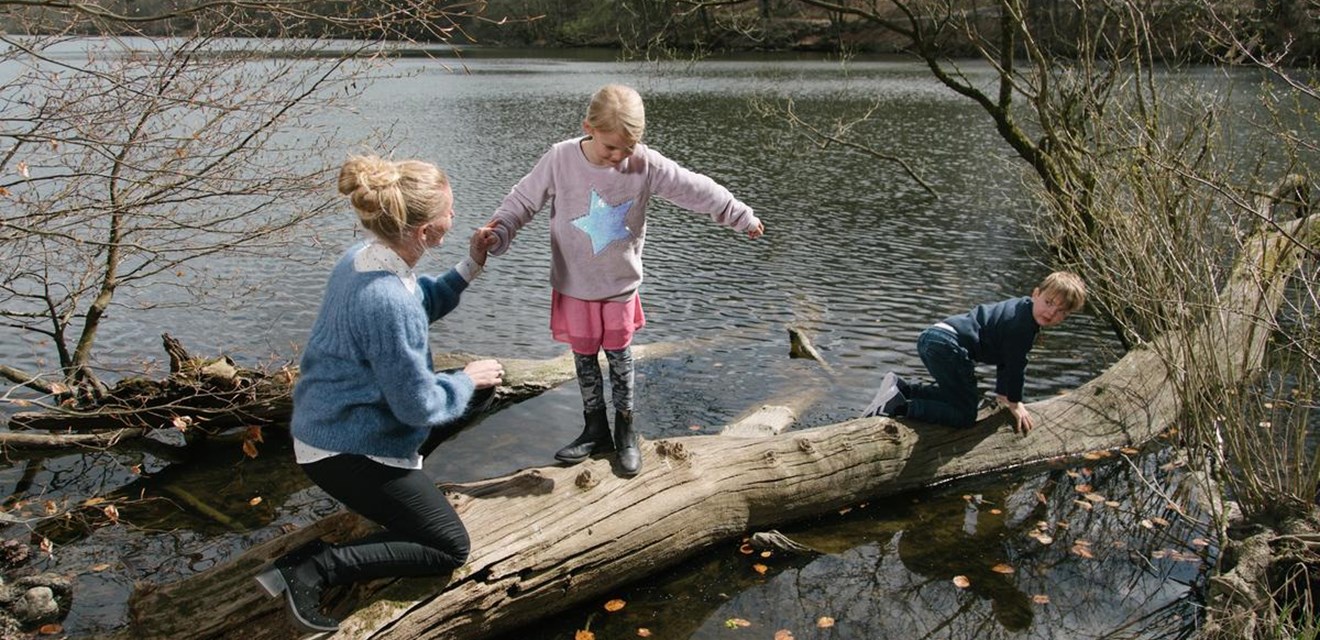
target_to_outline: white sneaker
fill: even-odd
[[[886,373],[875,396],[862,415],[862,417],[872,417],[878,415],[889,415],[882,412],[887,403],[899,394],[898,381],[896,374],[891,371]]]

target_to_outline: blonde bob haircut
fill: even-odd
[[[599,88],[592,97],[586,113],[585,123],[596,130],[621,134],[633,143],[640,142],[645,131],[645,111],[642,99],[634,89],[625,85],[611,84]]]

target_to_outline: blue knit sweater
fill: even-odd
[[[435,373],[428,341],[428,325],[455,308],[468,282],[453,269],[438,278],[418,277],[416,293],[410,292],[398,275],[388,271],[357,271],[353,259],[367,244],[359,242],[349,249],[332,270],[321,307],[302,356],[300,377],[293,392],[292,435],[303,442],[330,451],[399,458],[414,455],[432,428],[461,416],[473,394],[474,382],[464,373]]]

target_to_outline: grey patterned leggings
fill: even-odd
[[[605,350],[610,373],[612,398],[615,409],[621,411],[632,411],[634,404],[634,370],[633,357],[629,346],[621,350]],[[584,411],[588,413],[605,408],[604,392],[602,374],[597,354],[585,355],[574,352],[575,368],[583,400]]]

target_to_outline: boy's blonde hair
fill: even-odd
[[[1057,271],[1050,274],[1043,279],[1038,287],[1042,295],[1056,295],[1066,304],[1070,313],[1080,310],[1086,303],[1086,285],[1079,276],[1071,272],[1065,271]]]
[[[645,112],[643,102],[639,94],[632,88],[624,85],[612,84],[601,87],[593,94],[586,113],[585,122],[592,128],[607,132],[621,133],[633,143],[641,142],[645,129]]]
[[[447,175],[435,165],[417,160],[392,161],[375,156],[353,156],[342,165],[338,178],[338,192],[349,197],[362,225],[387,243],[401,240],[407,230],[429,222],[443,213],[452,203]]]

